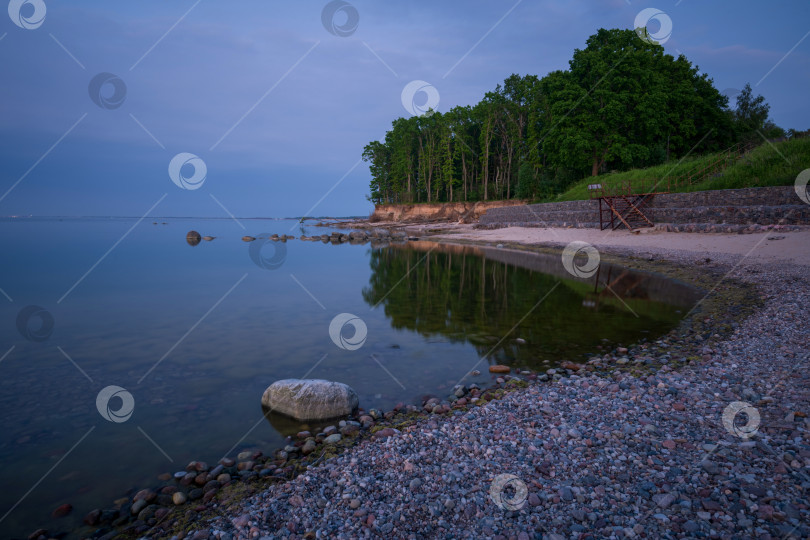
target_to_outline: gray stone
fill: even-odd
[[[145,500],[141,499],[134,502],[130,510],[132,515],[136,515],[140,513],[146,506],[147,504]]]
[[[338,433],[329,436],[324,439],[324,444],[335,444],[339,442],[342,438],[342,436]]]
[[[663,509],[670,507],[675,500],[675,497],[669,493],[664,494],[659,494],[653,495],[652,499],[656,504],[659,507]]]
[[[286,379],[275,382],[266,389],[262,397],[262,405],[274,411],[304,422],[334,418],[351,414],[359,406],[359,399],[355,391],[350,387],[342,383],[316,379]]]

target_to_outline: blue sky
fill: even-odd
[[[187,0],[125,2],[36,0],[47,7],[41,24],[33,0],[12,0],[11,8],[21,5],[24,29],[0,12],[0,162],[0,215],[99,215],[140,216],[157,203],[150,215],[227,216],[365,215],[372,209],[366,199],[369,177],[366,163],[358,163],[364,144],[382,137],[394,118],[408,115],[400,99],[403,88],[413,80],[425,80],[439,91],[439,111],[476,102],[511,73],[542,75],[566,67],[574,50],[599,28],[631,28],[640,10],[656,7],[672,20],[672,34],[663,46],[669,54],[682,53],[712,77],[718,90],[742,87],[747,81],[770,102],[773,121],[785,128],[810,129],[810,111],[806,96],[810,81],[810,6],[805,0],[774,3],[658,0],[553,1],[377,2],[354,0],[332,19],[339,29],[347,23],[346,13],[355,9],[360,21],[349,36],[332,35],[321,22],[325,0],[292,2]],[[208,169],[200,188],[188,191],[172,183],[167,168],[177,153],[195,154]],[[126,85],[123,103],[115,108],[101,108],[90,98],[88,86],[98,73],[112,73]],[[102,96],[108,100],[113,85],[102,85]],[[195,170],[188,164],[181,173],[189,178]]]

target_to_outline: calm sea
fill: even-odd
[[[24,537],[40,526],[56,532],[77,528],[86,513],[138,489],[157,485],[158,474],[181,470],[194,458],[211,462],[246,449],[261,449],[267,454],[282,445],[285,433],[301,426],[264,417],[259,398],[270,383],[283,378],[320,378],[345,382],[358,391],[361,407],[387,409],[400,402],[420,404],[425,396],[447,397],[458,382],[492,384],[487,365],[497,362],[542,371],[565,361],[585,362],[588,354],[658,336],[672,329],[695,300],[694,291],[678,283],[604,264],[591,279],[572,279],[556,256],[542,257],[465,247],[438,248],[421,241],[388,247],[291,241],[284,244],[266,241],[268,234],[325,234],[333,230],[285,220],[155,219],[29,219],[0,220],[0,432],[0,537]],[[186,237],[191,230],[217,238],[191,246]],[[51,518],[52,510],[67,502],[75,508],[67,517]],[[242,242],[244,234],[259,237],[254,243]]]

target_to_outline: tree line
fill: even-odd
[[[769,137],[783,136],[785,132],[768,121],[768,105],[761,96],[754,97],[749,84],[742,90],[732,111],[727,98],[715,88],[711,79],[681,55],[676,59],[646,35],[645,30],[601,29],[587,40],[585,49],[575,51],[568,70],[553,71],[544,77],[512,75],[474,106],[458,106],[444,113],[430,110],[426,115],[396,119],[382,141],[373,141],[364,147],[363,158],[369,165],[371,176],[369,200],[375,203],[453,202],[518,198],[535,200],[553,197],[575,181],[607,171],[652,166],[690,154],[721,150],[764,129]]]

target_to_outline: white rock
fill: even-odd
[[[316,379],[286,379],[275,382],[266,389],[262,397],[262,405],[274,411],[301,421],[323,420],[351,414],[359,406],[359,399],[355,391],[347,385],[342,383]]]

